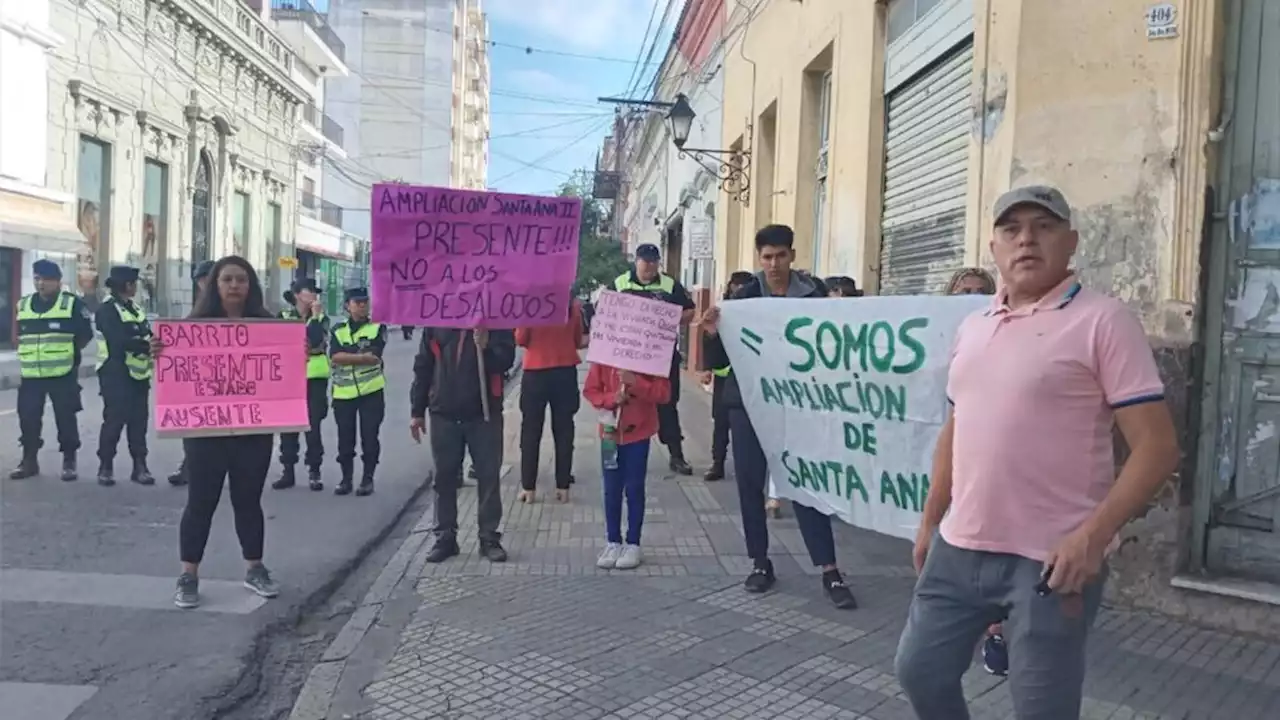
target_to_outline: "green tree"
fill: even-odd
[[[606,224],[607,214],[601,202],[592,196],[592,176],[589,171],[579,170],[561,186],[558,195],[565,197],[577,197],[582,199],[582,204],[577,275],[573,288],[574,296],[585,296],[601,286],[610,286],[615,278],[628,269],[629,263],[620,244],[609,236]]]

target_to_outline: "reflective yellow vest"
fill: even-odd
[[[140,381],[147,381],[152,377],[153,369],[153,360],[149,352],[144,354],[123,351],[126,368],[131,378]],[[143,332],[138,334],[138,338],[149,339],[151,335],[149,324],[144,313],[139,309],[129,310],[121,303],[112,298],[108,298],[106,302],[116,307],[124,324],[141,328]],[[100,336],[98,340],[98,362],[95,369],[100,370],[107,361],[111,350],[105,338]]]
[[[329,378],[331,372],[330,361],[323,345],[322,345],[320,354],[308,354],[306,370],[308,380]],[[295,308],[286,308],[280,312],[281,319],[302,320],[301,316]],[[307,320],[308,324],[314,322],[323,324],[325,317],[322,313],[318,315],[314,315]],[[328,333],[326,332],[326,342]]]
[[[654,292],[673,293],[675,286],[675,279],[660,272],[656,281],[649,284],[642,284],[633,279],[633,273],[629,271],[620,275],[615,279],[614,286],[615,291],[622,292]]]
[[[74,367],[76,350],[73,313],[75,297],[65,291],[47,312],[39,313],[33,312],[32,305],[35,294],[25,297],[20,303],[17,318],[19,324],[18,349],[21,377],[34,379],[62,377],[71,373]]]
[[[376,365],[341,365],[333,364],[331,378],[333,386],[332,397],[336,400],[351,400],[383,390],[386,384],[381,362]],[[362,340],[374,341],[382,330],[382,324],[368,322],[352,334],[349,322],[345,321],[334,330],[334,336],[340,345],[345,346],[355,345]]]

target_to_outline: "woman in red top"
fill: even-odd
[[[651,437],[658,432],[658,405],[669,402],[671,387],[668,378],[639,374],[592,363],[582,393],[600,415],[607,545],[600,555],[597,564],[599,568],[634,569],[641,563],[640,539],[645,505],[645,483]],[[627,504],[628,525],[624,546],[621,528],[622,509],[624,496]]]

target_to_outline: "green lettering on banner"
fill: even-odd
[[[883,471],[880,478],[880,501],[885,504],[891,504],[886,500],[891,500],[893,505],[899,509],[917,512],[922,511],[930,486],[928,475],[913,473],[905,474],[897,472],[893,478],[887,471]]]
[[[871,423],[862,423],[860,426],[846,421],[843,425],[844,433],[844,440],[846,448],[852,451],[861,451],[872,456],[876,456],[876,445],[875,426]]]
[[[899,326],[898,337],[901,344],[906,347],[910,348],[913,354],[913,360],[893,367],[893,372],[900,374],[909,374],[915,372],[925,365],[927,358],[925,345],[911,334],[913,330],[923,330],[929,326],[929,318],[917,317],[905,321]]]
[[[841,412],[852,415],[866,414],[877,420],[883,419],[903,423],[907,422],[907,389],[905,385],[889,385],[857,379],[853,382],[844,381],[832,385],[811,377],[807,383],[791,378],[773,378],[761,377],[761,398],[765,403],[818,412]]]
[[[927,361],[927,352],[924,344],[912,332],[929,327],[929,318],[917,317],[904,321],[896,328],[890,322],[882,320],[856,325],[843,324],[839,325],[832,321],[823,321],[817,324],[811,338],[804,331],[815,324],[815,320],[807,315],[790,318],[784,329],[784,337],[788,344],[803,352],[803,359],[788,363],[794,372],[807,374],[820,364],[828,370],[841,369],[851,371],[909,374],[921,369]]]
[[[844,499],[853,499],[855,491],[864,503],[869,503],[869,494],[863,483],[860,475],[853,465],[833,460],[812,460],[796,456],[785,450],[781,456],[781,461],[787,473],[787,481],[795,488],[806,488],[812,491],[833,494]]]
[[[807,359],[802,363],[791,362],[790,367],[797,372],[807,373],[815,367],[816,357],[814,348],[807,342],[799,336],[798,331],[814,323],[812,318],[800,316],[791,319],[785,327],[784,336],[787,342],[805,351]]]

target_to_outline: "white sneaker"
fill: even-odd
[[[623,551],[623,546],[619,543],[609,543],[600,554],[597,561],[597,567],[603,569],[612,569],[616,567],[620,556]]]
[[[641,564],[642,560],[641,546],[628,544],[621,551],[616,560],[614,567],[621,570],[635,569]]]

